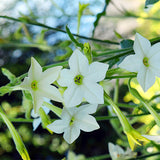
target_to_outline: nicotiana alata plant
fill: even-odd
[[[155,123],[160,128],[160,119],[158,109],[158,107],[151,101],[158,97],[147,100],[131,85],[131,81],[136,79],[144,91],[146,93],[160,76],[160,43],[155,40],[150,41],[138,33],[136,33],[134,42],[130,40],[127,41],[127,47],[122,45],[123,43],[121,42],[122,49],[117,49],[100,52],[96,50],[92,52],[92,48],[88,42],[83,44],[78,41],[80,40],[75,38],[66,25],[66,31],[57,30],[62,32],[66,32],[75,46],[74,50],[68,49],[70,54],[65,55],[67,60],[63,62],[52,64],[48,66],[41,67],[36,58],[31,57],[31,64],[28,73],[17,77],[6,69],[2,69],[3,74],[7,76],[10,81],[8,84],[0,88],[0,95],[2,96],[13,91],[22,90],[23,96],[23,100],[30,101],[27,104],[29,109],[25,108],[25,112],[32,118],[21,118],[22,121],[29,121],[33,123],[33,131],[36,131],[39,125],[42,124],[42,128],[46,130],[48,134],[63,134],[63,138],[69,145],[74,143],[81,135],[81,131],[87,132],[87,133],[101,129],[100,122],[98,125],[98,120],[110,120],[117,117],[120,120],[115,124],[117,130],[121,130],[118,135],[122,140],[128,140],[127,144],[130,148],[125,151],[119,146],[109,143],[108,145],[110,157],[113,159],[120,159],[135,158],[137,153],[132,151],[136,150],[137,146],[144,146],[151,141],[159,143],[160,139],[158,135],[151,135],[147,132],[142,131],[138,125],[137,129],[133,124],[134,120],[129,118],[141,115],[145,109],[145,114],[151,114]],[[23,160],[30,160],[29,154],[19,134],[13,125],[5,112],[0,107],[0,115],[4,122],[7,126],[13,138],[16,147]],[[141,102],[137,105],[123,104],[118,103],[119,78],[128,78],[128,86],[129,92]],[[114,94],[114,98],[110,93],[107,92],[108,82],[112,79],[116,79]],[[97,117],[97,112],[103,107],[107,108],[107,105],[112,116],[108,115]],[[118,108],[122,105],[130,106],[134,107],[132,114],[128,115],[120,108]],[[78,22],[78,32],[79,34],[80,21],[83,10],[89,5],[80,5],[81,9],[79,13]],[[25,20],[29,24],[42,26],[47,28],[48,27],[32,20]],[[70,151],[66,157],[80,157]],[[101,41],[99,42],[106,42],[110,44],[120,44],[116,42],[106,41]],[[24,17],[16,20],[24,22]],[[92,38],[92,40],[99,41],[99,40]],[[151,4],[148,1],[147,6]],[[107,4],[110,2],[106,0]],[[102,14],[106,13],[104,10]],[[80,37],[80,35],[75,35]]]

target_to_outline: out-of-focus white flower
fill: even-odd
[[[42,73],[42,69],[38,62],[32,57],[31,60],[31,66],[28,73],[28,77],[25,77],[24,81],[20,84],[20,88],[25,90],[29,90],[32,96],[34,108],[34,112],[37,113],[38,113],[39,108],[42,106],[43,101],[43,97],[45,97],[51,99],[55,101],[62,102],[63,100],[60,93],[56,87],[51,85],[54,81],[56,81],[62,68],[62,66],[53,67],[48,69],[43,72]]]
[[[160,136],[158,135],[141,135],[144,137],[152,141],[155,141],[156,143],[160,143]]]
[[[99,129],[99,126],[94,117],[89,114],[95,113],[98,105],[96,104],[87,104],[79,107],[68,107],[70,108],[64,107],[61,116],[61,120],[57,120],[47,126],[47,128],[56,133],[60,133],[59,134],[64,132],[63,136],[66,141],[70,144],[74,142],[78,137],[80,134],[80,130],[82,130],[86,132],[90,132],[94,130]]]
[[[69,63],[70,69],[63,69],[61,72],[60,77],[58,81],[59,85],[60,85],[67,88],[64,93],[64,100],[67,107],[72,107],[80,104],[81,103],[83,98],[87,101],[92,104],[102,104],[104,103],[103,92],[103,87],[96,83],[101,81],[105,78],[106,72],[108,69],[109,65],[107,64],[102,63],[98,62],[94,62],[89,65],[88,59],[77,49],[73,52],[73,53],[69,59]]]
[[[150,41],[140,35],[141,34],[136,33],[133,49],[134,49],[135,55],[131,55],[127,56],[119,66],[120,67],[132,72],[138,72],[137,76],[137,80],[145,92],[146,91],[155,83],[155,76],[160,77],[160,64],[159,66],[160,58],[160,43],[157,43],[152,46],[151,45]]]
[[[131,158],[135,158],[137,154],[138,153],[134,152],[129,148],[127,148],[127,151],[125,151],[118,145],[114,145],[113,143],[109,142],[108,145],[109,151],[110,157],[111,155],[112,160],[123,160]]]
[[[76,155],[74,152],[70,151],[69,151],[67,156],[67,160],[85,160],[86,159],[85,156],[80,154],[81,155]]]

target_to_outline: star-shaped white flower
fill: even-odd
[[[108,145],[109,153],[112,159],[113,160],[123,160],[127,159],[134,158],[136,157],[137,153],[132,151],[130,148],[126,148],[128,149],[125,151],[118,145],[114,145],[113,143],[109,142]]]
[[[61,71],[60,78],[58,81],[59,85],[63,87],[69,87],[65,90],[64,95],[64,101],[67,107],[72,107],[80,104],[81,103],[83,98],[87,101],[92,104],[102,104],[104,103],[103,94],[103,87],[96,83],[100,81],[101,81],[105,78],[106,72],[108,69],[109,65],[107,64],[102,63],[98,62],[94,62],[89,65],[87,58],[77,49],[73,52],[73,53],[69,59],[69,63],[70,69],[64,69]]]
[[[152,46],[151,45],[150,41],[140,35],[141,34],[136,33],[135,40],[133,48],[135,52],[135,55],[131,55],[127,56],[119,66],[120,67],[132,72],[138,72],[137,76],[137,80],[145,92],[146,91],[155,83],[155,76],[160,77],[160,43],[157,43]]]
[[[42,99],[45,97],[55,101],[61,102],[63,101],[62,97],[60,93],[56,87],[51,85],[58,77],[62,66],[53,67],[48,69],[43,72],[42,73],[42,69],[38,62],[32,57],[31,60],[31,66],[28,73],[28,77],[25,77],[24,81],[20,84],[20,87],[25,90],[29,90],[32,96],[34,108],[34,112],[37,113],[38,113],[39,108],[41,107],[44,100]]]
[[[57,120],[46,127],[54,132],[59,134],[64,132],[63,136],[66,141],[70,144],[74,142],[78,137],[80,134],[80,130],[82,130],[86,132],[90,132],[94,130],[99,129],[99,126],[94,117],[88,114],[91,114],[95,112],[96,112],[97,106],[97,104],[85,104],[87,105],[83,105],[77,108],[78,107],[64,107],[61,116],[61,120]]]

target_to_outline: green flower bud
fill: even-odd
[[[85,56],[86,56],[89,62],[90,65],[92,62],[92,56],[90,44],[87,42],[88,43],[84,43],[83,51]]]

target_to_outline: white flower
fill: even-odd
[[[109,142],[108,145],[109,153],[112,159],[113,160],[123,160],[131,158],[135,158],[137,154],[137,153],[132,151],[131,149],[127,148],[127,151],[125,151],[118,145],[114,145],[113,143]]]
[[[81,155],[76,155],[73,151],[69,151],[67,156],[67,160],[85,160],[86,159],[84,155],[80,154]]]
[[[134,45],[133,47],[135,52],[135,55],[131,55],[127,56],[124,60],[119,66],[120,67],[132,72],[138,72],[137,76],[137,80],[145,92],[146,91],[155,83],[155,78],[156,76],[160,77],[160,43],[157,43],[155,44],[151,47],[150,41],[140,35],[141,34],[136,33]]]
[[[54,132],[59,134],[64,132],[63,136],[66,141],[70,144],[76,140],[80,134],[80,130],[82,130],[86,132],[90,132],[94,130],[99,129],[99,126],[94,117],[88,114],[91,114],[95,112],[96,112],[97,106],[96,104],[85,104],[87,105],[83,105],[77,108],[78,107],[69,107],[71,108],[64,107],[61,116],[61,120],[57,120],[55,121],[51,124],[46,127]]]
[[[156,143],[160,143],[160,136],[158,135],[141,135],[144,137],[152,141],[155,141]]]
[[[20,87],[23,89],[29,90],[31,94],[33,99],[34,111],[36,114],[42,105],[43,101],[43,97],[44,97],[60,102],[64,101],[63,100],[60,93],[57,88],[51,85],[58,77],[59,75],[59,73],[62,67],[60,66],[55,67],[51,68],[48,69],[43,72],[42,73],[42,69],[38,62],[32,57],[31,60],[31,66],[28,73],[28,77],[25,77],[24,81],[20,84]]]
[[[64,95],[64,101],[67,107],[72,107],[80,104],[81,103],[83,98],[87,101],[92,104],[102,104],[104,103],[103,94],[103,88],[96,82],[102,81],[105,77],[106,72],[108,69],[109,65],[107,64],[102,63],[98,62],[94,62],[89,65],[87,58],[77,49],[76,49],[73,53],[69,59],[69,63],[70,69],[64,69],[61,71],[60,78],[58,81],[59,85],[60,85],[64,87],[69,87],[65,90]]]
[[[34,113],[34,109],[32,109],[31,114],[32,117],[34,118],[33,123],[33,131],[35,131],[37,129],[41,122],[41,119],[38,113]],[[43,109],[46,114],[48,114],[50,111],[47,107],[43,106],[42,107]],[[44,101],[48,102],[49,104],[50,102],[50,100],[48,98],[44,98]]]

